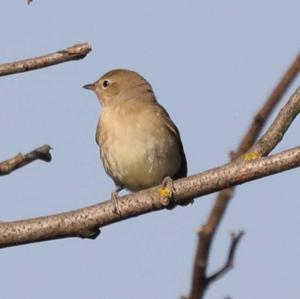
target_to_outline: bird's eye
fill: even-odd
[[[106,89],[109,85],[110,83],[108,80],[104,80],[102,85],[104,86],[102,87]]]

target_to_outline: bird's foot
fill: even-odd
[[[174,183],[174,182],[171,177],[167,176],[168,177],[165,177],[160,188],[159,187],[159,192],[162,199],[162,204],[169,209],[173,209],[177,204],[181,206],[186,206],[190,204],[193,204],[194,200],[192,199],[188,199],[184,201],[179,202],[178,203],[174,197],[175,190]]]
[[[159,193],[162,199],[162,204],[168,208],[169,209],[171,209],[175,207],[176,205],[176,201],[175,203],[174,196],[175,190],[174,183],[171,177],[167,176],[168,177],[165,177],[159,189]]]
[[[123,189],[122,187],[118,187],[116,190],[111,193],[111,200],[113,204],[114,208],[113,212],[119,214],[121,214],[119,201],[119,197],[118,192],[122,190]]]

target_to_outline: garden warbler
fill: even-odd
[[[187,163],[179,131],[167,112],[157,101],[151,85],[140,75],[134,71],[123,69],[117,69],[108,72],[94,83],[82,87],[95,92],[102,106],[102,110],[96,130],[96,141],[100,148],[100,155],[106,172],[114,181],[117,188],[112,194],[112,199],[118,211],[117,193],[124,188],[134,192],[166,182],[173,182],[169,178],[176,179],[187,176]]]

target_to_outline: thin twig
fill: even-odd
[[[39,147],[32,151],[24,155],[20,153],[13,157],[5,161],[1,162],[0,163],[0,176],[7,175],[16,170],[36,160],[41,160],[46,162],[50,162],[51,160],[51,156],[50,152],[51,148],[49,145],[44,145],[40,147]]]
[[[0,76],[4,76],[19,73],[33,70],[46,67],[57,64],[73,60],[83,59],[92,49],[90,43],[81,43],[83,44],[78,44],[56,52],[42,56],[32,58],[14,62],[4,64],[0,64]]]
[[[205,282],[207,278],[207,268],[212,242],[216,231],[225,213],[229,203],[234,193],[234,188],[230,188],[221,191],[216,198],[215,203],[205,224],[203,225],[199,234],[195,257],[191,290],[188,299],[198,299],[203,298],[206,288]],[[237,151],[235,154],[231,155],[231,160],[234,160],[249,150],[256,140],[271,114],[300,71],[300,55],[298,55],[290,67],[275,88],[263,106],[255,116],[252,123],[241,142]]]
[[[205,278],[205,289],[207,289],[211,283],[223,276],[230,270],[231,270],[234,264],[234,260],[236,252],[237,247],[244,233],[243,231],[238,232],[240,233],[234,234],[236,233],[231,233],[231,243],[229,249],[227,258],[224,265],[217,271],[213,274],[208,277]],[[187,299],[187,297],[181,295],[180,299]]]
[[[236,234],[234,233],[231,234],[231,243],[228,254],[227,259],[223,267],[207,278],[207,283],[206,281],[207,286],[227,273],[233,267],[236,250],[239,243],[239,242],[244,234],[243,230],[242,232],[241,230],[240,232]]]

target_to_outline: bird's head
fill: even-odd
[[[105,106],[115,104],[129,99],[136,98],[142,100],[155,100],[151,85],[141,76],[137,73],[133,71],[124,69],[116,69],[108,72],[95,82],[91,84],[84,85],[83,88],[94,91],[96,94],[101,104]]]

